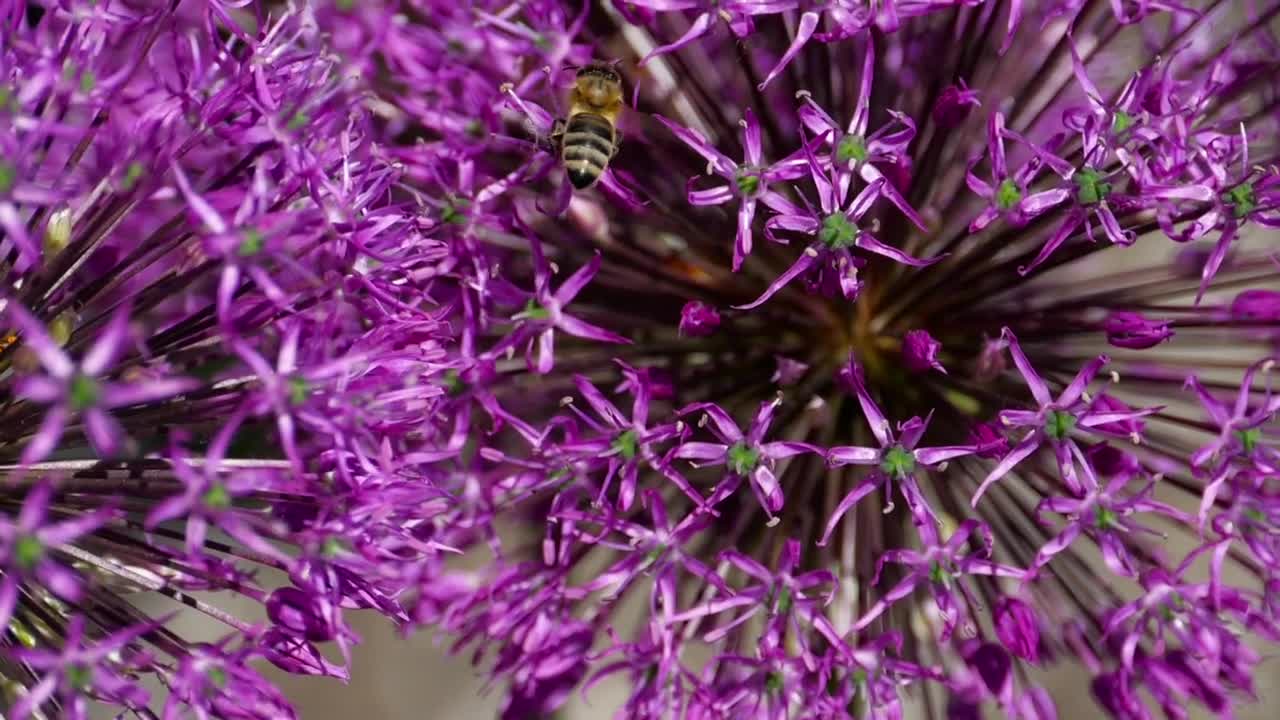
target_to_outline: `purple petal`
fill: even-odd
[[[976,507],[979,500],[989,487],[1002,478],[1024,459],[1037,449],[1043,441],[1042,431],[1037,430],[1015,447],[986,477],[975,492],[971,502],[971,507]]]
[[[804,46],[812,36],[819,20],[819,14],[815,12],[804,12],[800,19],[795,36],[783,56],[762,82],[756,88],[763,91],[771,81],[775,78]]]

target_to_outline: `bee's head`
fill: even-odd
[[[578,69],[576,77],[576,88],[579,95],[586,102],[597,107],[604,107],[621,99],[621,79],[617,72],[607,65],[594,64]]]

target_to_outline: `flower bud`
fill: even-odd
[[[1104,329],[1109,343],[1113,346],[1130,349],[1148,349],[1169,339],[1174,335],[1174,331],[1170,329],[1168,321],[1152,321],[1135,312],[1118,311],[1112,313],[1104,323]]]
[[[1280,320],[1280,291],[1260,289],[1250,289],[1239,293],[1232,302],[1230,312],[1232,318],[1238,320],[1267,321],[1275,321]]]
[[[313,642],[322,642],[330,640],[337,634],[334,626],[335,608],[324,599],[307,593],[295,587],[283,587],[272,592],[266,604],[267,615],[274,624],[298,634]]]
[[[951,129],[959,126],[966,120],[973,108],[981,105],[977,98],[978,92],[968,89],[962,80],[958,85],[949,85],[940,94],[934,106],[932,113],[933,120],[943,129]]]
[[[946,370],[937,359],[938,352],[941,347],[941,343],[934,339],[926,330],[919,329],[907,332],[903,340],[902,353],[904,364],[909,371],[915,373],[927,372],[932,369],[946,374]]]
[[[997,603],[994,610],[994,617],[996,633],[1001,642],[1008,651],[1018,657],[1034,663],[1039,659],[1038,647],[1040,639],[1037,621],[1034,611],[1027,603],[1013,597],[1003,597]]]
[[[704,337],[712,335],[719,326],[721,318],[718,312],[714,307],[698,301],[690,301],[682,308],[679,326],[679,332],[682,336],[691,337]]]

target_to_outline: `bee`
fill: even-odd
[[[566,120],[557,120],[552,132],[552,140],[557,146],[570,183],[578,190],[584,190],[594,185],[605,171],[610,160],[616,155],[621,137],[616,125],[623,106],[622,82],[619,74],[608,65],[594,64],[579,69],[569,99],[570,108]]]

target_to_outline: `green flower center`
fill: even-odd
[[[237,254],[242,257],[250,257],[256,255],[262,251],[264,244],[264,237],[260,232],[251,228],[245,230],[240,244],[237,249]]]
[[[6,193],[12,189],[16,179],[16,168],[10,164],[0,160],[0,193]]]
[[[144,169],[140,162],[135,161],[130,163],[126,170],[125,174],[120,183],[120,189],[125,192],[130,191],[141,176]]]
[[[459,225],[465,225],[468,221],[468,217],[466,211],[470,204],[465,198],[448,197],[441,211],[441,220],[445,223]]]
[[[727,453],[729,467],[736,473],[740,475],[746,475],[756,468],[759,462],[759,451],[740,442],[730,447]]]
[[[738,170],[736,177],[736,184],[741,194],[745,196],[752,196],[759,190],[761,182],[759,176],[755,174],[748,168],[743,167]]]
[[[456,397],[466,390],[466,385],[456,370],[448,370],[443,377],[443,383],[447,393],[451,397]]]
[[[1055,410],[1049,413],[1046,419],[1044,429],[1046,433],[1052,438],[1056,440],[1063,440],[1074,428],[1077,421],[1075,417],[1069,413]]]
[[[1119,110],[1113,116],[1112,127],[1113,133],[1120,134],[1125,132],[1135,124],[1135,118],[1125,111]]]
[[[206,677],[210,685],[220,689],[225,687],[228,682],[228,677],[225,671],[220,668],[211,668],[206,671]]]
[[[1094,520],[1095,526],[1099,529],[1108,529],[1116,527],[1118,522],[1118,517],[1115,512],[1102,506],[1095,507],[1095,516]]]
[[[29,570],[35,566],[45,554],[45,547],[38,538],[30,535],[21,535],[15,541],[13,547],[13,555],[16,562],[19,567]]]
[[[81,92],[84,94],[89,94],[96,86],[96,74],[90,70],[86,70],[80,77],[79,83]]]
[[[613,441],[611,449],[628,461],[634,459],[637,453],[637,433],[633,430],[628,430],[619,434]]]
[[[321,548],[321,553],[324,557],[331,558],[337,557],[346,553],[348,549],[341,539],[331,536],[324,538]]]
[[[999,208],[1006,211],[1011,209],[1017,205],[1022,199],[1022,193],[1015,181],[1011,178],[1006,178],[998,187],[996,195],[996,203]]]
[[[859,230],[843,213],[838,212],[824,217],[819,233],[819,239],[833,249],[847,248],[853,246]]]
[[[1261,428],[1253,428],[1251,429],[1238,431],[1236,435],[1240,442],[1244,453],[1249,454],[1253,453],[1258,446],[1262,433]]]
[[[784,682],[781,674],[776,672],[772,672],[767,675],[765,683],[766,691],[771,694],[776,694],[782,689]]]
[[[1238,218],[1244,217],[1255,210],[1257,206],[1255,191],[1252,183],[1243,183],[1226,192],[1223,197],[1223,201],[1233,208],[1233,214]]]
[[[100,387],[94,379],[85,375],[76,375],[71,381],[69,393],[70,404],[74,410],[83,410],[96,404],[100,396]]]
[[[91,667],[80,663],[76,663],[68,666],[65,670],[65,677],[69,685],[77,691],[82,692],[89,690],[92,686],[93,672]]]
[[[1077,199],[1083,205],[1094,205],[1105,199],[1112,191],[1111,185],[1103,180],[1103,175],[1092,168],[1082,168],[1074,174],[1073,179],[1077,186]]]
[[[288,380],[288,390],[290,402],[294,405],[301,405],[305,403],[310,393],[310,388],[308,383],[304,378],[298,377],[293,377]]]
[[[483,137],[485,133],[485,126],[480,120],[472,119],[465,124],[464,131],[470,137],[478,139]]]
[[[914,472],[916,460],[912,454],[900,446],[895,445],[887,450],[884,455],[880,466],[883,471],[895,477],[905,477]]]
[[[930,578],[932,582],[943,585],[950,585],[952,576],[940,563],[935,562],[931,565],[930,572]]]
[[[869,155],[865,138],[855,135],[846,135],[837,143],[836,154],[837,163],[846,164],[852,161],[860,163],[866,161]]]
[[[288,120],[287,127],[288,131],[296,131],[307,125],[311,120],[308,114],[303,111],[298,111]]]
[[[227,509],[232,505],[232,497],[226,486],[221,483],[214,483],[205,493],[202,498],[202,502],[206,507],[217,510]]]
[[[550,318],[550,312],[539,304],[536,300],[531,298],[526,304],[519,316],[531,320],[546,320]]]
[[[778,589],[776,600],[776,614],[780,615],[784,615],[788,614],[792,606],[793,599],[791,590],[787,586],[783,586]]]

